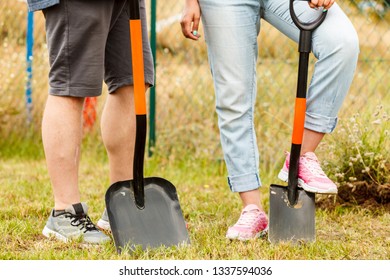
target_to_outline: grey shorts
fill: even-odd
[[[61,0],[59,4],[43,10],[46,21],[46,33],[49,55],[50,69],[49,76],[50,94],[61,96],[89,97],[101,95],[103,80],[107,85],[109,93],[113,93],[120,87],[133,84],[132,62],[130,48],[129,11],[127,0]],[[143,34],[143,52],[145,72],[145,84],[154,85],[154,71],[152,55],[148,38],[145,5],[146,1],[142,0],[140,5]]]

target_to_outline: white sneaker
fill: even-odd
[[[108,231],[111,231],[110,224],[109,225],[109,220],[107,212],[107,210],[105,209],[101,217],[97,223],[97,225],[100,229]]]

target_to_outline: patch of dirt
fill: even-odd
[[[338,196],[345,201],[352,201],[358,204],[363,204],[367,200],[371,198],[377,202],[381,204],[385,204],[390,203],[390,183],[382,185],[370,184],[365,181],[356,182],[351,186],[347,185],[343,185],[339,187]]]
[[[390,182],[382,185],[370,184],[364,181],[356,182],[351,185],[341,185],[338,189],[338,196],[317,196],[316,205],[321,208],[328,209],[333,209],[338,206],[354,206],[358,205],[364,208],[372,209],[373,210],[377,208],[384,208],[385,210],[390,212]]]

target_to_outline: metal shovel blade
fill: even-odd
[[[116,248],[119,253],[125,249],[133,250],[140,245],[144,249],[164,246],[168,247],[189,244],[189,237],[183,217],[175,187],[168,181],[162,178],[154,177],[144,178],[144,189],[145,207],[141,209],[136,205],[133,188],[133,181],[125,181],[117,182],[110,186],[106,194],[106,205],[111,228]]]
[[[297,190],[298,194],[297,203],[293,206],[290,205],[287,195],[287,187],[273,184],[270,187],[270,198],[269,221],[269,229],[268,238],[271,243],[286,242],[291,242],[295,243],[300,242],[315,242],[315,194],[307,192],[301,189]]]

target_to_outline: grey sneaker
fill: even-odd
[[[106,208],[105,209],[100,219],[97,223],[97,225],[100,229],[108,231],[111,231],[110,224],[109,225],[109,220]]]
[[[86,204],[82,202],[72,205],[63,211],[58,212],[53,209],[53,210],[42,232],[44,236],[49,237],[53,236],[58,239],[65,242],[69,241],[69,240],[78,238],[82,236],[84,242],[89,243],[96,244],[105,242],[110,241],[110,237],[101,232],[92,222],[87,214],[88,208]]]

